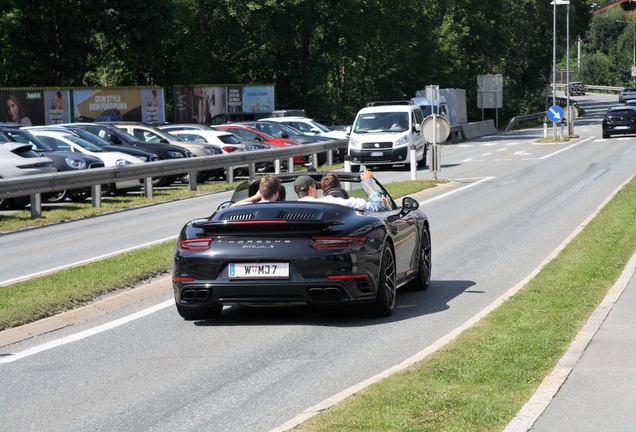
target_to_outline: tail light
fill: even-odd
[[[178,242],[178,250],[183,251],[203,251],[209,249],[210,245],[212,241],[212,238],[198,238],[196,239],[190,239],[182,240]]]
[[[318,249],[342,249],[362,246],[366,242],[366,238],[362,237],[317,237],[312,237],[312,242],[311,247]]]
[[[223,149],[226,153],[230,153],[238,150],[238,148],[233,146],[224,146]]]

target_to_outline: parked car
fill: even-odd
[[[614,135],[636,134],[636,106],[625,105],[623,106],[613,107],[608,110],[602,122],[602,137],[606,139]]]
[[[115,145],[99,136],[79,127],[74,127],[70,125],[65,125],[64,129],[71,131],[81,138],[94,144],[108,151],[118,151],[139,158],[145,162],[157,161],[162,160],[155,154],[141,149],[126,145]]]
[[[195,219],[187,223],[180,232],[174,252],[172,278],[177,311],[184,319],[206,319],[220,316],[224,305],[262,306],[267,305],[360,305],[376,316],[390,316],[395,308],[396,290],[402,286],[421,291],[427,289],[431,276],[431,243],[429,222],[416,200],[410,197],[403,198],[399,207],[376,179],[361,180],[356,174],[344,173],[340,177],[342,187],[352,196],[365,197],[377,211],[366,212],[322,201],[298,201],[293,185],[298,174],[279,175],[285,189],[286,201],[247,204],[231,207],[226,203],[210,216]],[[237,202],[257,192],[260,179],[238,185],[231,202]],[[322,175],[314,172],[313,179],[318,182]]]
[[[168,144],[187,149],[195,156],[203,157],[218,154],[219,147],[200,141],[190,141],[184,140],[179,137],[168,132],[149,125],[138,122],[110,122],[108,123],[134,136],[141,141],[152,143],[157,143]],[[198,173],[197,182],[201,183],[212,177],[218,177],[218,170],[212,170]],[[179,180],[183,181],[190,181],[186,175]]]
[[[33,150],[30,144],[12,141],[4,135],[0,135],[0,179],[51,173],[55,172],[52,160]],[[30,196],[25,197],[9,198],[0,198],[0,209],[13,208],[23,208],[30,203]]]
[[[167,144],[155,143],[149,143],[141,141],[126,132],[106,123],[70,123],[60,125],[65,127],[67,126],[81,128],[86,130],[102,138],[107,140],[112,144],[118,146],[130,146],[156,154],[161,159],[178,159],[188,157],[194,157],[189,150]],[[153,178],[153,187],[159,187],[164,186],[173,182],[178,176],[163,176],[165,177]],[[187,173],[183,173],[181,176],[187,175]]]
[[[310,118],[304,117],[270,117],[259,120],[260,121],[265,121],[276,122],[291,126],[307,135],[315,135],[335,139],[349,139],[345,131],[334,131]]]
[[[207,156],[216,154],[216,149],[203,142],[194,142],[184,140],[175,135],[170,134],[168,131],[162,130],[156,127],[136,122],[109,122],[109,123],[135,137],[141,141],[155,143],[169,144],[187,149],[195,156]]]
[[[236,124],[224,124],[215,126],[219,130],[228,131],[237,135],[238,135],[244,139],[264,143],[271,146],[286,147],[296,146],[300,145],[299,143],[291,140],[281,138],[277,138],[247,126]],[[294,164],[301,165],[305,164],[306,160],[305,156],[296,156],[293,160]]]
[[[245,145],[235,138],[233,134],[225,131],[211,130],[196,130],[191,129],[187,130],[174,130],[171,134],[177,137],[185,142],[216,146],[221,149],[222,153],[227,154],[237,152],[242,152],[248,150]],[[246,173],[248,169],[248,165],[234,166],[234,175],[238,175]],[[213,171],[210,175],[219,178],[225,176],[225,169],[218,169]]]
[[[35,136],[55,150],[59,150],[90,155],[98,158],[102,160],[105,166],[121,166],[139,163],[144,163],[141,159],[119,152],[107,151],[89,142],[84,140],[71,132],[67,132],[37,129],[32,129],[31,131]],[[108,185],[102,186],[102,195],[115,194],[115,195],[124,194],[131,190],[138,190],[142,188],[142,183],[138,180],[127,180],[113,183]]]
[[[43,142],[27,130],[12,128],[0,128],[0,134],[12,141],[29,144],[34,151],[44,156],[53,161],[53,167],[59,172],[72,171],[105,167],[104,162],[99,158],[89,155],[65,151],[56,151],[52,148]],[[76,189],[66,190],[43,194],[42,197],[43,202],[54,203],[62,202],[69,198],[74,201],[82,201],[91,196],[91,188],[78,188]]]
[[[630,87],[626,87],[621,90],[618,97],[619,102],[625,102],[629,100],[636,99],[636,88]]]
[[[332,138],[318,135],[306,135],[292,126],[280,122],[258,121],[251,122],[244,122],[238,123],[252,128],[278,138],[287,139],[303,144],[310,144],[328,141],[332,140]],[[344,148],[334,152],[333,158],[335,161],[344,160],[344,156],[346,155],[346,148]],[[322,164],[326,162],[327,158],[326,152],[318,153],[318,163]],[[308,160],[308,164],[312,164],[311,155]]]
[[[183,123],[181,124],[170,124],[158,125],[157,128],[164,131],[169,132],[180,130],[215,130],[213,127],[208,125],[195,123]]]
[[[570,96],[579,95],[585,95],[587,90],[587,89],[586,85],[585,87],[582,82],[569,82],[566,89],[566,93]]]

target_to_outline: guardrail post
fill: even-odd
[[[281,166],[280,159],[276,159],[275,161],[274,159],[274,173],[276,174],[280,174],[281,172]]]
[[[256,177],[256,172],[255,165],[254,163],[250,163],[248,166],[249,176],[250,180],[254,180]]]
[[[312,165],[315,171],[318,167],[318,154],[316,153],[315,152],[312,156]]]
[[[227,183],[233,183],[234,181],[234,171],[232,166],[228,166],[226,169],[226,179]]]
[[[348,173],[352,172],[351,171],[351,164],[350,159],[351,159],[349,154],[346,154],[344,157],[344,171]]]
[[[416,149],[414,144],[412,144],[409,151],[410,153],[410,164],[411,180],[417,180],[417,168],[416,153]],[[426,149],[425,147],[425,151],[426,153]]]
[[[30,202],[31,218],[34,219],[40,218],[42,215],[42,205],[41,194],[37,193],[35,194],[30,195]]]
[[[189,172],[188,174],[190,190],[192,191],[196,191],[197,189],[197,172]]]
[[[293,173],[294,171],[294,159],[295,158],[291,157],[289,158],[288,159],[288,173]]]
[[[154,195],[154,191],[152,183],[152,179],[153,178],[149,177],[148,178],[144,178],[144,191],[146,198],[152,198]]]
[[[333,164],[333,150],[329,150],[328,152],[327,150],[327,164],[328,166],[332,166]]]
[[[97,184],[99,185],[95,185],[91,186],[91,197],[92,207],[96,208],[100,208],[101,206],[101,185]]]

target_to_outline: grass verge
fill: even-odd
[[[0,288],[0,330],[24,324],[84,305],[106,293],[132,287],[143,281],[170,271],[174,242],[168,242],[99,261]],[[434,186],[441,181],[423,180],[390,183],[385,186],[391,195],[396,198],[412,194]],[[113,199],[120,204],[107,207],[111,211],[151,204],[143,198],[131,196]],[[198,195],[204,193],[205,188],[201,187],[196,193],[178,188],[174,191],[161,191],[158,202]],[[88,208],[74,209],[75,205],[63,206],[68,208],[58,210],[65,221],[89,216],[88,212],[92,209],[88,203]],[[26,228],[32,219],[18,218],[11,226]],[[40,225],[50,223],[57,218],[58,213],[52,212]],[[6,215],[5,220],[12,217]]]
[[[615,282],[636,249],[636,179],[632,179],[602,210],[565,249],[519,292],[451,343],[410,368],[365,389],[331,409],[316,416],[294,429],[302,431],[500,431],[509,423],[560,359],[575,336]]]

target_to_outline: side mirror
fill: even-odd
[[[346,126],[345,131],[347,135],[350,135],[351,131],[352,127],[351,129],[351,126]]]
[[[289,134],[286,132],[282,132],[280,136],[285,139],[289,138]]]
[[[416,200],[410,197],[404,197],[402,201],[402,208],[408,212],[416,210],[419,208],[419,202]]]
[[[227,201],[222,203],[218,206],[217,210],[226,209],[224,208],[228,208],[235,202],[231,201]]]
[[[107,139],[113,143],[114,144],[122,144],[122,141],[120,137],[112,133],[109,133],[107,137]]]
[[[414,131],[417,133],[421,132],[421,125],[416,123],[413,127],[414,127]]]
[[[161,140],[160,138],[160,143],[169,144],[169,141],[167,139],[163,138]]]

